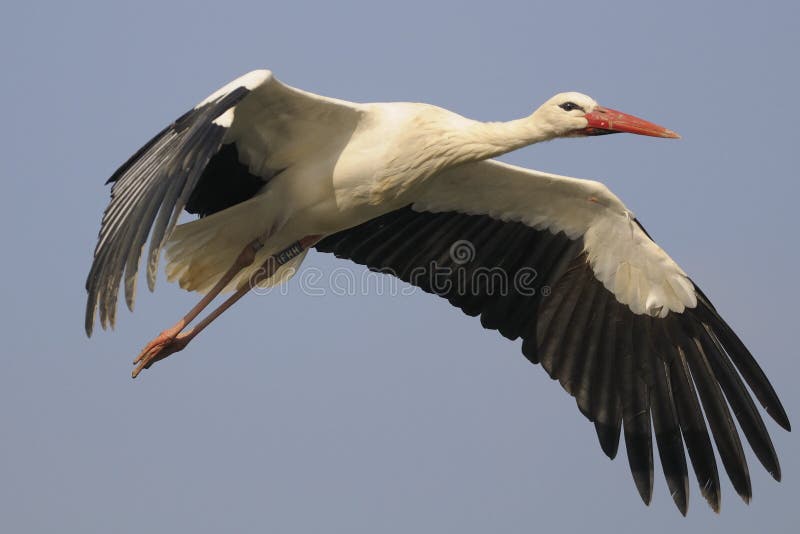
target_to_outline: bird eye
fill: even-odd
[[[585,111],[584,108],[578,105],[573,102],[565,102],[558,106],[561,108],[566,111],[571,111],[577,109],[582,110],[580,111]]]

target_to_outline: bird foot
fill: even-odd
[[[147,344],[134,361],[135,366],[132,372],[132,378],[136,378],[143,369],[147,369],[155,363],[173,354],[182,350],[186,347],[193,336],[186,334],[179,335],[179,330],[172,328],[163,332]]]

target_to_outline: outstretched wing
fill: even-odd
[[[276,80],[268,70],[252,71],[224,86],[165,128],[121,166],[106,183],[112,183],[111,200],[104,214],[92,265],[86,283],[88,295],[85,325],[87,334],[91,335],[95,314],[98,310],[101,326],[114,325],[118,291],[123,278],[127,305],[132,309],[135,296],[135,285],[143,246],[150,234],[147,275],[148,286],[153,289],[158,267],[159,253],[177,222],[182,209],[203,217],[254,197],[270,178],[293,163],[294,159],[311,150],[336,129],[352,123],[356,111],[345,102],[326,98],[289,87]]]
[[[653,480],[652,436],[654,431],[663,470],[676,506],[685,514],[688,498],[686,448],[704,496],[716,511],[720,502],[719,478],[706,420],[723,463],[737,492],[747,501],[752,494],[748,468],[730,408],[759,460],[775,479],[781,478],[778,459],[763,421],[747,389],[745,381],[767,412],[786,430],[791,426],[775,391],[750,353],[705,297],[666,253],[649,238],[622,203],[603,184],[531,171],[491,160],[458,167],[433,178],[414,204],[326,238],[316,248],[384,272],[443,297],[469,315],[480,316],[482,325],[512,339],[523,338],[522,352],[532,363],[540,363],[576,400],[581,412],[594,423],[604,453],[614,458],[623,428],[630,467],[639,493],[647,504],[651,500]]]

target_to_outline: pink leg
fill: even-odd
[[[307,236],[291,245],[279,253],[269,257],[248,284],[240,288],[194,327],[187,332],[181,334],[188,324],[199,315],[242,269],[252,264],[255,254],[261,246],[257,240],[246,247],[234,264],[208,294],[177,323],[172,327],[164,331],[149,343],[145,347],[133,362],[135,366],[131,377],[136,378],[141,371],[174,353],[183,350],[192,339],[248,292],[253,286],[270,277],[285,263],[315,244],[322,237],[317,235]]]

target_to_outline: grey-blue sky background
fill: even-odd
[[[784,482],[775,484],[750,453],[754,501],[745,507],[725,479],[722,516],[716,516],[704,505],[693,479],[689,518],[679,516],[657,471],[653,505],[641,505],[623,451],[614,463],[603,456],[591,426],[560,387],[522,357],[519,347],[430,295],[307,296],[293,283],[287,295],[249,296],[193,343],[189,350],[130,380],[130,361],[148,339],[180,316],[197,298],[161,281],[156,294],[140,293],[135,315],[121,309],[116,332],[83,335],[84,282],[108,190],[102,183],[118,165],[158,130],[222,84],[253,68],[269,67],[287,83],[315,92],[358,101],[403,100],[431,102],[482,120],[505,120],[525,115],[558,90],[582,90],[607,105],[662,123],[685,136],[680,142],[621,136],[553,142],[508,155],[505,160],[551,172],[605,180],[701,286],[759,359],[797,424],[800,396],[797,386],[797,248],[798,10],[794,2],[488,2],[440,4],[414,1],[310,4],[282,2],[79,3],[9,3],[0,20],[3,120],[0,138],[2,184],[2,369],[0,379],[0,528],[5,532],[460,532],[719,532],[788,531],[796,521],[800,472],[796,438],[767,421],[783,464]],[[306,262],[328,272],[349,264],[312,252]]]

